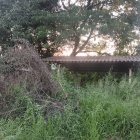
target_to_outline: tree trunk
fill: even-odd
[[[78,36],[75,36],[75,43],[74,48],[70,56],[76,56],[77,52],[78,47],[79,49],[80,36],[76,35]]]

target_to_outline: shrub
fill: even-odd
[[[89,83],[82,87],[76,88],[73,81],[67,81],[67,77],[66,79],[63,70],[57,78],[64,90],[64,93],[68,93],[66,98],[60,96],[54,99],[48,100],[43,100],[46,101],[45,107],[41,104],[36,103],[30,96],[22,96],[21,98],[21,93],[25,91],[23,86],[21,87],[17,86],[13,91],[14,95],[20,95],[20,96],[15,96],[16,100],[15,105],[18,106],[22,105],[27,108],[23,112],[22,116],[18,116],[14,118],[2,119],[0,121],[0,139],[10,139],[25,140],[32,139],[36,140],[40,139],[55,140],[115,140],[136,140],[140,139],[140,103],[139,88],[140,86],[139,77],[133,77],[132,83],[128,83],[128,78],[123,78],[119,81],[110,76],[96,82],[96,84],[89,84]],[[47,110],[45,109],[49,108],[44,116],[43,110]]]

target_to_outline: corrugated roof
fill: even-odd
[[[125,63],[130,62],[140,62],[140,56],[94,56],[90,57],[80,56],[73,57],[69,56],[58,56],[54,57],[50,57],[46,59],[47,62],[51,62],[62,63],[84,63],[89,62],[87,63],[99,62],[103,63],[104,62],[127,62]]]
[[[128,72],[128,71],[131,67],[133,70],[137,70],[139,68],[140,64],[140,56],[95,56],[91,57],[79,56],[74,57],[68,56],[58,56],[56,57],[50,57],[44,60],[50,63],[57,63],[62,65],[63,66],[64,66],[70,70],[78,72],[90,71],[99,72],[107,72],[111,70],[111,71],[116,72]]]

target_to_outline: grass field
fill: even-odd
[[[140,138],[140,80],[138,76],[133,78],[131,85],[126,77],[116,81],[114,77],[108,76],[101,80],[94,82],[88,82],[82,87],[76,87],[71,79],[70,81],[60,74],[58,80],[63,88],[63,92],[61,96],[55,97],[54,96],[55,100],[59,100],[63,105],[63,109],[58,110],[44,117],[44,115],[42,112],[42,106],[36,103],[30,98],[25,96],[21,96],[23,91],[22,87],[16,88],[15,92],[16,92],[17,100],[14,104],[15,106],[23,103],[26,109],[22,114],[19,109],[19,115],[16,117],[1,117],[0,122],[0,139],[3,140],[139,140]]]

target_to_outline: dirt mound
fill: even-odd
[[[0,100],[0,103],[1,107],[5,106],[5,100],[7,100],[7,96],[10,97],[9,94],[9,88],[13,86],[18,84],[18,85],[22,84],[22,85],[26,86],[26,91],[28,91],[29,92],[31,96],[33,96],[35,100],[39,100],[45,98],[47,94],[48,95],[50,96],[52,95],[56,95],[60,90],[58,83],[57,83],[53,80],[50,72],[46,63],[43,62],[39,56],[34,50],[32,46],[25,40],[21,39],[22,40],[15,40],[16,44],[14,48],[8,50],[3,57],[0,58],[0,96],[2,96]]]

